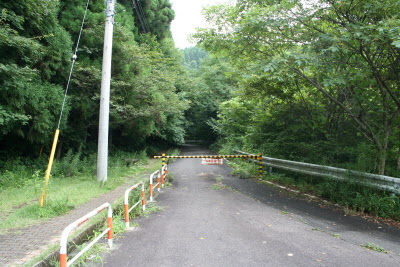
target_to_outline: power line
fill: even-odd
[[[135,1],[136,0],[132,0],[132,3],[134,8],[136,12],[141,25],[144,32],[146,33],[146,29],[143,20],[142,22],[142,18],[139,9],[138,11],[138,7]]]
[[[89,0],[88,0],[86,6],[86,7],[82,21],[81,27],[78,38],[76,46],[74,53],[72,57],[72,62],[69,75],[67,84],[61,109],[58,124],[53,141],[52,147],[49,159],[48,166],[46,170],[45,176],[45,180],[41,197],[40,198],[40,206],[43,206],[45,202],[46,194],[47,189],[50,177],[52,167],[56,148],[60,130],[59,132],[62,117],[65,106],[66,100],[67,95],[74,66],[74,64],[77,58],[77,53],[81,36],[85,19],[86,17],[87,12],[89,3]]]
[[[146,27],[148,32],[150,32],[150,28],[147,22],[143,7],[142,8],[141,2],[140,0],[136,0],[138,4],[139,8],[139,10],[141,10],[142,15],[144,23],[145,23]]]
[[[144,14],[142,7],[140,3],[140,1],[134,0],[132,0],[133,5],[135,10],[136,10],[137,15],[141,25],[144,32],[144,33],[148,33],[149,32],[149,28],[146,20]]]

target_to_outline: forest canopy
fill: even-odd
[[[261,147],[264,153],[278,157],[330,164],[351,164],[358,169],[372,172],[397,174],[400,167],[399,117],[400,113],[399,68],[400,53],[399,0],[343,0],[295,1],[291,0],[275,1],[239,0],[233,5],[220,5],[209,8],[206,13],[208,21],[212,24],[211,28],[199,30],[195,37],[205,49],[229,60],[240,74],[240,87],[235,97],[221,105],[215,126],[223,136],[223,143],[253,149]]]

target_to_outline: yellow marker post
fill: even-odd
[[[55,132],[55,134],[52,147],[51,152],[49,159],[48,166],[45,175],[45,181],[42,193],[40,200],[40,206],[42,207],[44,205],[48,183],[50,178],[51,170],[53,164],[55,152],[58,140],[59,133],[59,129],[58,128]]]
[[[164,154],[162,154],[162,168],[163,168],[165,164],[166,166],[166,155]]]

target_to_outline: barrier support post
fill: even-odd
[[[166,154],[164,154],[166,153],[162,154],[162,169],[166,163]]]
[[[259,161],[259,176],[261,180],[263,176],[263,170],[262,157],[262,153],[259,153],[258,159]]]
[[[162,187],[164,187],[166,175],[167,175],[167,165],[164,165],[162,168],[161,172],[163,173],[161,175],[162,179]]]

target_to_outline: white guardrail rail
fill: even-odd
[[[331,178],[337,180],[350,181],[375,187],[395,194],[400,195],[400,178],[361,172],[327,166],[292,161],[273,158],[263,156],[263,165],[276,168],[319,177]],[[238,150],[234,151],[246,155],[252,155],[252,154]],[[258,163],[257,160],[248,159],[250,160]]]

